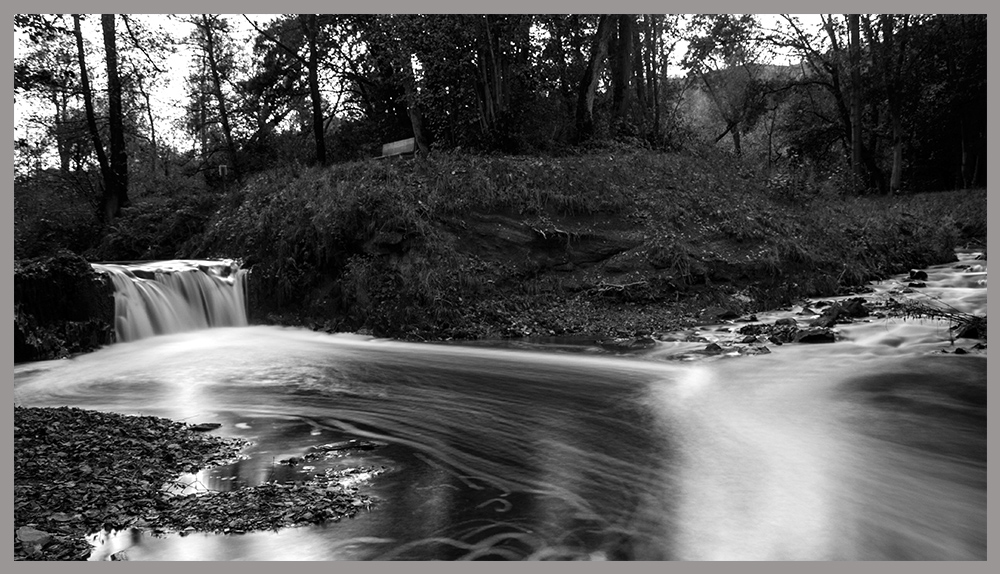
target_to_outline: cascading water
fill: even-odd
[[[371,510],[335,524],[236,535],[123,533],[112,550],[126,548],[130,560],[181,560],[555,558],[666,560],[986,560],[986,341],[954,341],[947,321],[871,318],[838,326],[836,343],[772,345],[770,354],[737,357],[697,354],[710,341],[736,337],[737,324],[704,327],[696,344],[682,336],[635,355],[615,356],[593,349],[539,345],[526,349],[406,343],[267,326],[212,329],[149,338],[61,361],[15,365],[15,400],[23,406],[69,406],[222,424],[217,433],[253,440],[247,461],[198,473],[196,482],[213,490],[229,490],[273,480],[296,481],[327,468],[385,465],[389,469],[366,486],[379,501]],[[962,261],[929,268],[925,286],[902,296],[910,280],[903,275],[877,284],[873,296],[920,297],[984,317],[987,308],[985,262],[963,253]],[[293,469],[275,461],[302,456],[316,446],[352,438],[380,441],[387,446]],[[758,315],[763,322],[796,316],[797,310]]]
[[[214,327],[247,325],[244,278],[246,273],[232,260],[175,260],[127,264],[108,263],[92,264],[96,270],[110,275],[115,287],[115,328],[118,341],[132,341],[148,337]]]

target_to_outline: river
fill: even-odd
[[[133,560],[261,560],[506,559],[543,558],[661,560],[986,560],[986,351],[973,349],[976,340],[950,340],[947,322],[874,318],[838,326],[837,343],[770,345],[770,353],[755,356],[703,355],[707,341],[732,339],[739,324],[709,326],[642,351],[618,354],[587,343],[417,344],[269,326],[220,327],[134,339],[68,360],[15,365],[15,401],[22,406],[66,406],[223,424],[217,433],[255,441],[240,464],[199,473],[198,483],[218,491],[326,469],[370,465],[387,469],[364,487],[379,502],[354,518],[326,525],[236,535],[123,533],[113,542]],[[959,261],[929,268],[926,285],[911,296],[932,297],[963,312],[986,315],[986,262],[962,252]],[[315,446],[351,438],[378,440],[386,446],[294,470],[275,463]],[[875,283],[875,298],[906,286],[906,276]],[[763,322],[796,315],[792,309],[758,316]]]

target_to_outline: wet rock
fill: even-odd
[[[986,334],[986,329],[985,322],[974,321],[974,322],[965,323],[958,326],[955,330],[955,338],[978,339],[985,338]]]
[[[721,346],[716,343],[710,343],[703,351],[703,353],[711,355],[716,355],[726,352]]]
[[[136,277],[147,280],[156,280],[156,273],[153,271],[142,269],[132,269],[131,274]]]
[[[836,338],[834,332],[827,328],[819,327],[815,327],[807,329],[803,329],[796,333],[794,340],[799,343],[806,343],[810,344],[821,343],[830,343],[835,342]]]
[[[189,425],[189,429],[193,431],[199,432],[203,432],[217,429],[223,426],[219,423],[200,423],[198,424]]]
[[[862,298],[854,298],[841,303],[835,303],[824,310],[821,316],[809,322],[811,326],[827,328],[831,327],[835,324],[849,322],[851,318],[855,318],[868,316],[869,312]]]
[[[354,439],[333,443],[329,443],[312,447],[312,450],[326,452],[348,450],[371,450],[387,445],[382,442]]]
[[[648,336],[644,337],[621,337],[612,339],[597,341],[600,346],[606,349],[614,351],[630,351],[647,349],[656,346],[656,341],[651,337]]]
[[[917,281],[912,282],[908,283],[907,287],[914,288],[922,288],[926,287],[926,283]]]
[[[865,317],[869,315],[869,311],[866,305],[866,301],[862,298],[853,298],[846,301],[841,305],[845,313],[849,316],[855,318]]]
[[[776,327],[789,326],[797,326],[797,321],[793,318],[782,318],[777,320],[774,324]]]
[[[954,352],[954,354],[959,354],[961,355],[968,354],[968,350],[967,352],[964,348],[956,348]]]
[[[710,323],[720,321],[736,319],[740,317],[740,313],[732,308],[725,308],[716,306],[703,309],[700,315],[700,320],[703,322]]]
[[[770,354],[770,350],[765,346],[758,346],[754,345],[741,348],[739,351],[741,355],[751,356],[758,355],[766,354]]]
[[[765,333],[769,331],[768,326],[764,324],[758,324],[749,324],[739,328],[737,331],[740,334],[755,336]]]
[[[928,279],[928,276],[926,272],[921,270],[911,270],[909,274],[909,279],[917,281],[924,281]]]
[[[833,305],[825,310],[821,316],[811,321],[810,325],[823,328],[828,328],[834,325],[842,314],[842,308],[838,305]]]

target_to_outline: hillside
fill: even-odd
[[[726,155],[710,151],[670,154],[641,151],[600,150],[586,155],[553,158],[435,154],[419,159],[353,162],[326,168],[286,168],[259,174],[223,199],[202,234],[192,237],[177,251],[182,257],[239,257],[251,271],[250,309],[256,322],[300,324],[330,331],[356,331],[415,340],[466,339],[583,334],[596,337],[650,335],[724,315],[739,315],[779,306],[801,297],[833,294],[882,276],[948,260],[957,244],[986,239],[985,190],[890,197],[843,197],[834,181],[816,182],[797,177],[766,180]]]

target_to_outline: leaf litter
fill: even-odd
[[[375,501],[357,491],[356,483],[384,472],[384,468],[362,467],[343,470],[329,469],[306,480],[290,484],[271,482],[230,491],[174,495],[163,488],[181,475],[236,462],[249,441],[206,434],[214,424],[190,425],[157,417],[120,415],[68,407],[42,408],[15,406],[14,491],[15,560],[86,560],[93,549],[86,535],[138,527],[156,534],[202,532],[234,534],[341,520],[371,507]]]

